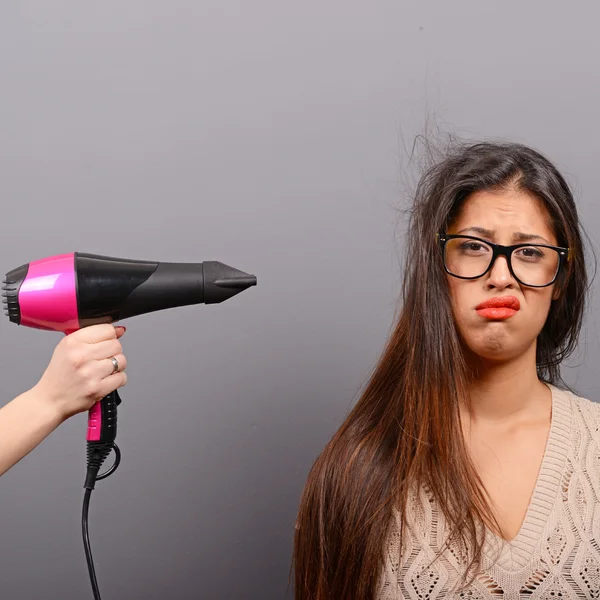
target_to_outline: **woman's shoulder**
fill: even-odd
[[[562,404],[569,408],[575,420],[585,424],[589,428],[593,425],[593,429],[597,432],[600,428],[600,402],[586,395],[582,395],[576,390],[560,388],[554,387],[554,393],[557,398],[562,401]]]
[[[560,389],[559,393],[567,396],[570,400],[574,408],[590,413],[600,415],[600,401],[586,395],[580,395],[577,390],[565,389]]]

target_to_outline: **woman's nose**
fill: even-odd
[[[516,281],[512,275],[508,266],[508,262],[505,256],[498,256],[495,261],[487,276],[486,284],[490,287],[501,289],[516,286]]]

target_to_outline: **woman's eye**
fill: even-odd
[[[461,245],[462,250],[473,252],[478,252],[485,251],[486,247],[481,244],[477,242],[467,242]]]
[[[544,258],[544,253],[540,249],[533,247],[525,247],[527,248],[522,248],[517,251],[517,254],[520,258],[530,260],[538,260]]]

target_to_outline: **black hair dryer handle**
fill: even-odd
[[[105,477],[116,469],[120,460],[120,453],[115,443],[117,432],[117,408],[121,403],[121,399],[116,389],[94,405],[88,414],[87,447],[87,473],[84,487],[88,489],[94,489],[94,485],[97,480]],[[98,477],[99,470],[113,448],[117,454],[115,465],[106,473]]]
[[[117,434],[117,408],[122,402],[117,390],[115,390],[96,403],[88,413],[87,442],[114,442]]]

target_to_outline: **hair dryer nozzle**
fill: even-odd
[[[143,281],[137,281],[134,289],[129,290],[121,301],[112,305],[112,320],[119,320],[137,315],[176,307],[199,304],[212,304],[224,302],[252,285],[256,285],[256,278],[241,271],[217,261],[205,261],[200,263],[173,263],[165,262],[155,263],[151,271],[143,274]],[[97,301],[89,297],[90,303],[80,303],[80,309],[96,304],[96,311],[81,310],[79,318],[92,317],[94,312],[98,316]],[[89,257],[89,260],[97,261],[97,257]],[[128,269],[137,268],[133,263]]]
[[[258,285],[256,276],[247,274],[241,271],[220,262],[212,261],[205,261],[203,264],[205,288],[205,303],[207,304],[223,302],[250,287]]]

